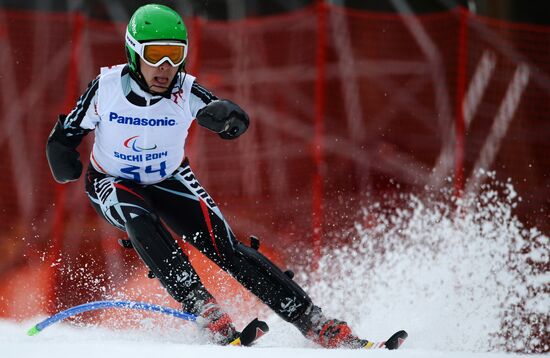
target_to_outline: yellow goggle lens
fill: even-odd
[[[144,46],[144,51],[143,53],[144,59],[151,63],[155,64],[167,56],[174,64],[178,64],[182,62],[184,57],[184,46],[172,45],[166,45],[162,44],[156,45],[152,44]]]

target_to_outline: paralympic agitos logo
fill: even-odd
[[[131,152],[125,152],[123,153],[116,151],[113,152],[114,157],[125,161],[132,162],[141,162],[148,161],[157,160],[168,157],[168,150],[157,152],[159,151],[151,152],[158,148],[156,144],[149,146],[141,146],[140,143],[144,143],[140,139],[140,135],[130,137],[124,140],[123,145],[126,148],[130,149],[134,152],[140,154],[131,154]],[[149,153],[141,153],[149,150]]]
[[[142,147],[138,145],[138,140],[139,136],[133,136],[131,137],[126,139],[123,143],[124,147],[131,149],[135,152],[140,152],[154,150],[158,147],[157,146],[156,143],[154,146],[146,148],[147,147]]]

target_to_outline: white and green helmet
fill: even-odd
[[[151,42],[165,42],[180,43],[184,44],[185,53],[182,64],[179,64],[181,70],[185,62],[185,56],[187,52],[188,36],[186,27],[181,17],[177,12],[166,6],[157,4],[148,4],[137,9],[132,16],[127,27],[125,45],[130,71],[136,75],[140,76],[139,56],[142,56],[142,45]]]

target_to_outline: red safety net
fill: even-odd
[[[193,127],[186,150],[196,174],[242,240],[253,233],[262,239],[264,252],[278,263],[314,264],[322,247],[338,244],[338,234],[352,227],[365,201],[393,190],[421,190],[426,186],[441,187],[449,176],[458,190],[467,189],[476,168],[495,169],[501,178],[510,178],[523,199],[516,211],[523,221],[548,233],[550,202],[550,130],[548,94],[550,90],[550,27],[516,24],[483,18],[461,10],[418,16],[363,12],[323,4],[283,15],[219,23],[198,18],[185,18],[190,34],[190,56],[186,68],[218,96],[232,99],[246,108],[253,122],[247,134],[236,141],[223,141],[208,131]],[[1,169],[0,254],[0,315],[19,318],[102,297],[99,280],[159,290],[143,278],[141,265],[134,254],[125,252],[115,241],[124,236],[95,215],[84,193],[82,180],[64,187],[53,182],[45,157],[45,142],[58,114],[68,112],[86,86],[99,72],[99,67],[125,62],[123,42],[124,24],[93,20],[77,13],[0,10],[0,126]],[[86,163],[92,139],[90,135],[80,149]],[[83,279],[89,283],[86,287],[74,285]],[[204,263],[202,270],[215,270]],[[217,276],[208,279],[213,287]],[[86,266],[86,275],[77,271]],[[138,276],[131,271],[140,266]]]

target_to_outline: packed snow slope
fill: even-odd
[[[26,331],[34,322],[28,324],[0,322],[0,357],[5,358],[33,358],[37,357],[70,358],[76,357],[83,358],[118,358],[125,357],[140,358],[163,357],[188,357],[265,358],[297,357],[302,358],[360,357],[425,358],[464,358],[468,357],[481,358],[513,358],[521,355],[507,353],[490,353],[456,352],[441,350],[431,350],[404,346],[398,351],[381,351],[328,350],[315,347],[300,337],[297,331],[289,329],[287,324],[279,320],[270,323],[272,331],[260,340],[255,347],[219,347],[208,344],[190,327],[171,334],[149,334],[139,331],[113,331],[95,328],[78,328],[65,325],[53,326],[33,337],[26,336]],[[176,334],[183,334],[179,338]]]
[[[25,322],[0,322],[0,358],[49,357],[93,358],[100,357],[206,357],[219,356],[244,358],[299,357],[420,357],[424,358],[441,357],[514,357],[519,355],[510,352],[549,352],[548,313],[550,309],[550,297],[546,289],[550,282],[549,272],[541,271],[549,262],[550,239],[536,229],[525,227],[513,213],[519,197],[509,182],[499,183],[491,173],[480,173],[488,177],[485,184],[475,191],[454,199],[452,190],[422,195],[402,195],[369,205],[358,215],[355,227],[338,234],[337,246],[325,250],[316,272],[308,273],[306,269],[295,269],[297,282],[304,285],[316,304],[322,307],[326,315],[347,321],[358,336],[374,341],[384,340],[397,330],[405,329],[410,337],[399,351],[360,351],[320,349],[302,337],[295,328],[274,315],[265,314],[271,330],[254,348],[211,346],[194,324],[163,315],[159,318],[131,313],[119,314],[117,320],[134,320],[132,325],[106,325],[104,320],[81,319],[53,325],[34,337],[28,337],[25,332],[45,317]]]

